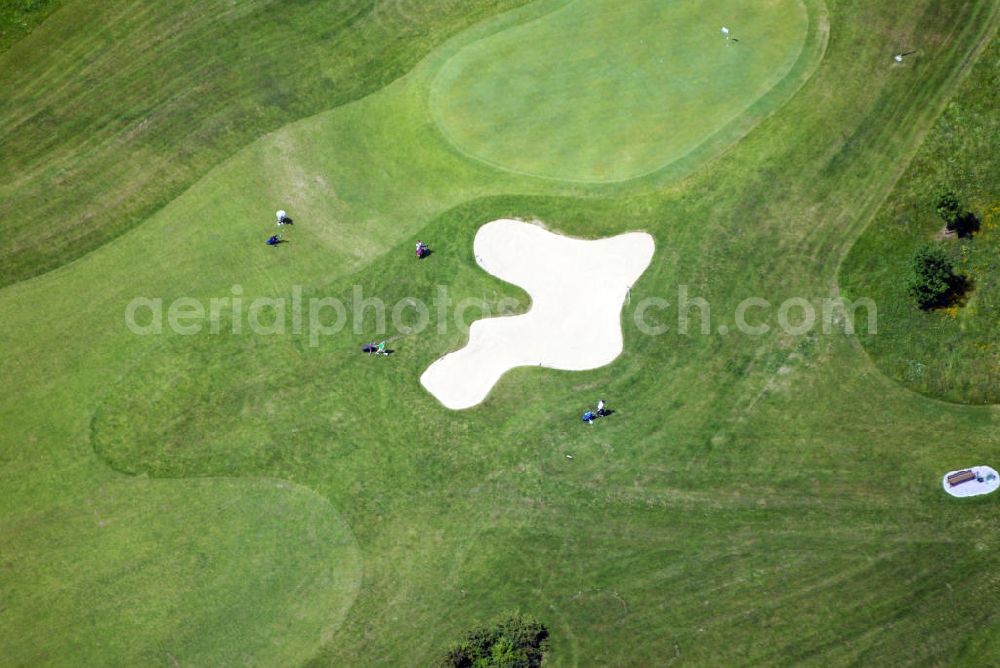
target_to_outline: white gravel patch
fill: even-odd
[[[600,240],[583,240],[557,235],[536,224],[513,220],[496,220],[481,227],[473,243],[477,263],[490,274],[524,289],[532,297],[532,309],[524,315],[483,319],[472,324],[468,345],[435,361],[421,376],[421,384],[449,409],[466,409],[481,403],[504,373],[519,366],[537,366],[561,370],[589,370],[609,364],[622,353],[621,309],[632,285],[651,263],[655,248],[654,239],[647,233],[631,233]]]
[[[942,485],[945,491],[954,497],[968,497],[986,494],[996,491],[1000,485],[1000,476],[996,470],[988,466],[976,466],[969,469],[961,469],[946,473],[942,479]],[[948,483],[948,477],[952,474],[970,469],[978,478],[953,486]]]

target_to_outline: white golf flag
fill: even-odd
[[[721,31],[724,35],[728,36],[730,31],[729,30],[727,27],[722,27]]]

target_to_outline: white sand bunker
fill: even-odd
[[[497,220],[482,226],[474,240],[474,251],[479,265],[490,274],[524,289],[534,301],[528,314],[479,320],[471,325],[468,345],[434,362],[421,377],[422,384],[449,409],[466,409],[481,403],[504,373],[518,366],[540,366],[561,370],[589,370],[611,363],[624,349],[619,315],[629,288],[649,266],[655,250],[653,238],[646,233],[632,233],[595,241],[568,238],[547,231],[540,226],[514,220]]]
[[[946,492],[955,497],[969,497],[992,493],[1000,487],[1000,476],[996,470],[988,466],[976,466],[970,468],[951,471],[942,478],[942,485]]]

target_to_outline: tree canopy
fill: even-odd
[[[441,665],[452,668],[536,668],[542,664],[548,643],[548,629],[534,617],[517,612],[503,614],[488,624],[473,629],[458,643],[450,648]]]

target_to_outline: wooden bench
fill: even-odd
[[[962,471],[959,471],[949,475],[947,478],[947,482],[953,487],[968,481],[976,479],[976,474],[971,470],[966,470]]]

